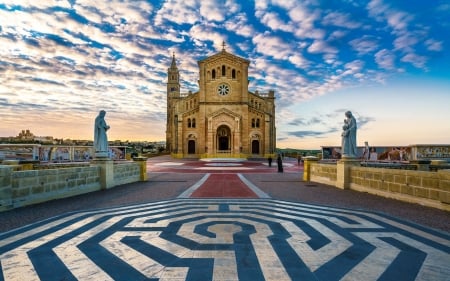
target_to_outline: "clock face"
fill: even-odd
[[[230,93],[230,89],[228,85],[224,84],[222,84],[218,86],[217,91],[218,95],[223,96],[228,95]]]

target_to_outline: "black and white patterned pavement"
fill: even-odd
[[[220,281],[243,280],[359,280],[439,280],[450,281],[450,235],[391,217],[375,213],[327,207],[269,199],[188,199],[164,200],[157,203],[139,204],[121,207],[69,213],[0,234],[0,280],[172,280]]]

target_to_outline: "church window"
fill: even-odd
[[[234,68],[232,71],[232,79],[236,79],[236,71]]]
[[[252,128],[255,128],[256,124],[255,125],[255,120],[256,119],[252,118]]]
[[[190,128],[191,128],[192,125],[191,120],[189,117],[187,121],[188,125],[187,123],[189,129]]]
[[[196,121],[194,117],[192,120],[192,128],[195,128],[196,126]]]
[[[260,120],[258,117],[256,120],[256,128],[259,128],[260,126]]]
[[[222,76],[226,76],[226,69],[225,65],[222,65]]]
[[[216,72],[214,68],[212,71],[212,79],[215,79],[216,77]]]

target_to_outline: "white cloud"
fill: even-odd
[[[428,50],[431,51],[436,51],[438,52],[443,50],[443,43],[442,41],[438,41],[433,39],[429,39],[425,41],[425,44]]]
[[[395,55],[390,51],[386,49],[382,49],[384,50],[381,50],[375,54],[375,60],[376,62],[381,68],[390,70],[395,68]]]
[[[378,40],[372,36],[371,36],[366,35],[361,38],[354,39],[350,41],[349,42],[349,43],[352,48],[358,52],[358,54],[363,55],[374,51],[378,49]]]
[[[320,40],[316,40],[308,47],[307,51],[311,53],[337,53],[338,51],[337,49],[329,45],[324,41]]]
[[[423,56],[418,55],[413,53],[409,53],[407,54],[401,58],[401,61],[410,63],[416,67],[419,68],[424,68],[427,61],[427,58]]]
[[[346,27],[344,28],[354,29],[360,27],[362,24],[358,22],[350,20],[350,15],[348,14],[337,12],[332,12],[330,13],[329,13],[323,17],[322,22],[325,25],[332,25],[340,27]]]

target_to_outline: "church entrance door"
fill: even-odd
[[[229,153],[231,149],[231,145],[230,140],[231,132],[228,126],[222,125],[217,130],[217,147],[218,153]]]
[[[257,140],[253,140],[252,143],[252,154],[257,154],[261,153],[259,151],[259,141]]]
[[[188,154],[195,154],[195,141],[193,140],[189,140],[188,143]]]

